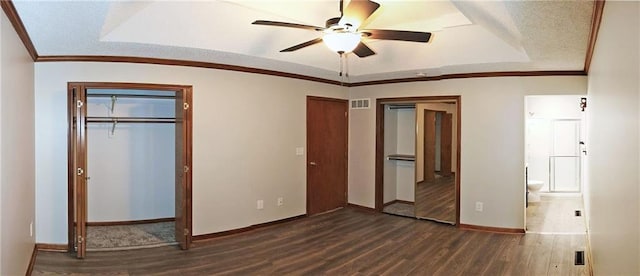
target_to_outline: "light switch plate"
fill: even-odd
[[[300,156],[303,155],[304,155],[304,148],[302,147],[297,147],[296,150],[296,155]]]

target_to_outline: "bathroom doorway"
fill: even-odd
[[[585,133],[585,111],[580,107],[585,95],[567,95],[555,96],[529,96],[525,98],[525,149],[526,187],[526,226],[527,232],[538,233],[572,233],[576,234],[585,233],[586,229],[584,217],[582,217],[583,209],[582,186],[584,153],[586,153]]]

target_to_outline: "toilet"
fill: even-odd
[[[535,180],[529,180],[527,183],[528,193],[529,191],[528,197],[528,201],[529,203],[536,202],[540,202],[540,196],[539,192],[542,187],[543,187],[544,183],[543,181]]]

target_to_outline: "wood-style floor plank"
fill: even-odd
[[[446,176],[440,177],[439,175],[434,180],[418,182],[415,189],[416,197],[414,205],[415,207],[415,216],[421,218],[434,219],[440,221],[456,223],[456,196],[455,175]]]
[[[70,275],[108,274],[120,275],[358,275],[588,275],[587,266],[573,266],[573,252],[584,248],[584,235],[500,234],[460,230],[455,227],[433,222],[364,211],[352,207],[334,212],[280,224],[216,239],[195,242],[190,250],[182,251],[174,246],[124,251],[100,252],[89,252],[85,260],[77,260],[70,253],[38,252],[33,275],[65,274]]]

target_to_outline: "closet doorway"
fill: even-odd
[[[461,149],[460,145],[461,129],[461,96],[433,96],[431,97],[385,98],[377,99],[376,108],[376,154],[375,207],[377,211],[395,215],[424,219],[455,225],[459,225],[460,211],[460,163]]]
[[[191,208],[192,86],[121,83],[91,83],[69,82],[68,90],[68,251],[76,253],[78,258],[84,258],[89,244],[95,241],[95,235],[87,235],[88,227],[105,226],[139,225],[150,222],[164,223],[164,235],[173,237],[173,243],[185,250],[190,247],[192,236]],[[109,237],[113,240],[130,238],[126,232],[120,237]],[[110,233],[115,231],[105,230]]]

